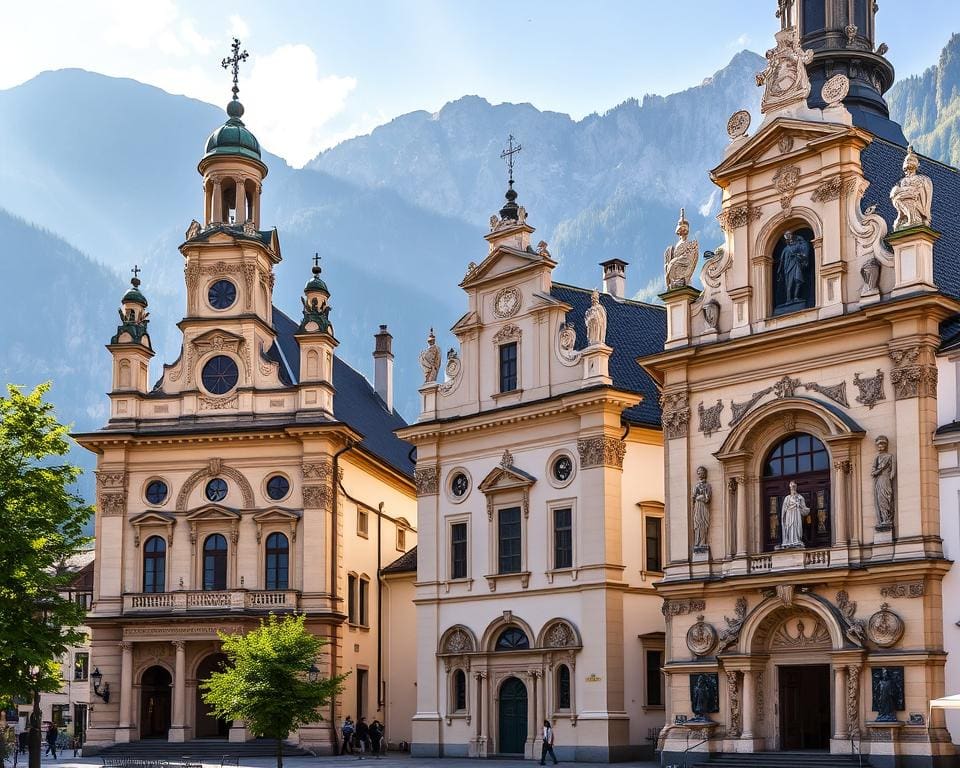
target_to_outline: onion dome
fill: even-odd
[[[131,288],[128,289],[120,301],[124,304],[132,303],[137,304],[143,307],[147,307],[148,303],[147,299],[139,289],[141,282],[135,275],[131,280]]]
[[[235,98],[227,105],[228,120],[211,134],[206,143],[204,158],[219,155],[230,155],[247,157],[256,160],[261,160],[261,151],[259,141],[240,119],[244,112],[243,104]]]
[[[309,294],[315,292],[325,293],[328,298],[330,294],[326,284],[320,277],[321,271],[319,263],[315,263],[312,269],[313,276],[306,284],[304,288],[304,293]]]

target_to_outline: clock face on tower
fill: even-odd
[[[516,314],[520,307],[521,299],[520,293],[517,288],[512,287],[501,290],[494,299],[494,313],[497,317],[502,318],[511,317]]]

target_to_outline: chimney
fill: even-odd
[[[375,349],[373,353],[375,367],[374,378],[374,389],[384,402],[388,411],[393,412],[393,364],[394,356],[392,352],[392,336],[387,329],[387,325],[380,325],[380,330],[375,336]]]
[[[619,259],[615,258],[599,263],[603,270],[603,291],[618,299],[624,298],[626,287],[625,268],[629,263]]]

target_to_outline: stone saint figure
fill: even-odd
[[[791,548],[804,547],[802,539],[802,526],[803,518],[811,513],[803,496],[797,493],[797,485],[795,481],[790,481],[789,486],[790,493],[784,499],[781,511],[781,525],[782,533],[781,548]]]
[[[809,272],[811,253],[810,245],[802,235],[796,235],[791,231],[786,231],[783,236],[785,244],[781,251],[777,268],[777,282],[783,286],[783,304],[788,304],[805,301],[805,295]]]
[[[896,722],[896,709],[900,695],[898,682],[890,676],[887,669],[883,668],[880,674],[880,678],[876,685],[877,722]]]
[[[713,692],[711,683],[711,679],[707,674],[702,674],[697,676],[693,686],[691,705],[692,713],[700,720],[707,720],[710,712],[714,709]]]
[[[693,509],[694,547],[694,552],[703,552],[708,550],[708,539],[710,519],[710,511],[709,507],[711,500],[712,490],[710,485],[707,481],[707,469],[701,465],[697,470],[698,482],[694,488],[692,496]]]
[[[607,316],[605,308],[600,304],[598,290],[593,290],[591,298],[591,305],[587,310],[585,314],[585,319],[587,330],[588,341],[589,345],[604,344],[607,325]]]
[[[432,327],[428,337],[428,347],[419,354],[419,361],[424,374],[424,383],[436,382],[440,367],[441,359],[440,349],[436,345],[436,340]]]
[[[873,463],[871,473],[874,480],[875,499],[877,519],[877,527],[881,529],[893,526],[895,504],[893,482],[896,476],[896,460],[894,455],[888,451],[889,442],[887,436],[879,435],[875,442],[878,451]]]
[[[894,230],[921,225],[929,226],[931,221],[932,190],[932,179],[922,174],[918,174],[919,159],[910,146],[903,163],[904,177],[890,190],[890,199],[898,214],[894,222]]]

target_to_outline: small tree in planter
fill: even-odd
[[[229,720],[243,719],[254,735],[276,739],[277,768],[282,768],[283,741],[290,732],[302,725],[323,720],[319,710],[341,691],[346,674],[331,678],[316,678],[315,661],[326,641],[306,631],[304,615],[289,615],[281,619],[272,614],[258,628],[245,634],[230,635],[221,633],[222,649],[228,660],[226,670],[212,674],[209,680],[201,684],[203,700],[212,707],[217,717]]]

